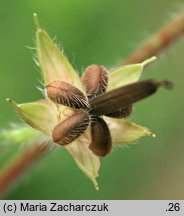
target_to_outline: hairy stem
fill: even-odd
[[[137,50],[130,55],[123,63],[125,65],[130,64],[139,63],[152,56],[154,56],[158,54],[164,50],[167,47],[177,40],[183,34],[184,30],[184,11],[183,11],[179,14],[172,20],[160,29],[160,31],[154,35],[147,41]]]
[[[40,158],[42,154],[50,150],[48,143],[44,143],[42,144],[36,145],[33,147],[28,148],[22,152],[12,161],[8,164],[0,174],[0,196],[1,196],[6,193],[9,188],[22,174],[27,168],[31,166],[34,162]]]

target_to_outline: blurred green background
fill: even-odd
[[[34,47],[35,30],[32,18],[33,12],[37,12],[42,24],[52,37],[63,46],[66,54],[77,70],[81,72],[83,68],[94,63],[100,64],[110,68],[118,64],[124,59],[172,17],[184,7],[183,0],[161,0],[156,2],[152,0],[147,1],[143,0],[95,0],[91,1],[85,0],[14,0],[1,1],[0,6],[0,114],[0,128],[7,128],[11,122],[21,122],[10,105],[5,102],[5,98],[9,97],[14,99],[20,103],[32,101],[40,98],[41,94],[36,88],[40,83],[40,74],[33,61],[34,50],[26,47]],[[183,115],[184,99],[183,93],[184,79],[184,38],[181,39],[161,55],[155,63],[144,70],[143,78],[168,79],[175,83],[175,88],[171,91],[160,90],[156,95],[135,105],[135,110],[130,119],[135,122],[148,127],[156,134],[157,138],[145,137],[138,141],[136,145],[130,145],[130,148],[117,148],[108,156],[102,159],[99,181],[100,190],[96,191],[91,183],[75,164],[64,148],[57,148],[33,166],[19,182],[3,199],[184,199],[184,119]],[[1,167],[3,163],[1,158]]]

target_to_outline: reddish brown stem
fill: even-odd
[[[183,34],[184,30],[184,11],[177,16],[167,24],[161,28],[159,32],[154,35],[151,39],[147,41],[136,51],[131,54],[123,63],[124,64],[130,64],[139,63],[145,60],[146,59],[158,54],[159,53],[163,51],[163,50],[174,42]]]
[[[29,167],[37,160],[41,157],[41,155],[49,150],[49,148],[48,144],[46,144],[42,143],[44,144],[33,146],[35,147],[29,148],[28,148],[25,150],[19,155],[6,167],[4,169],[0,174],[0,196],[2,196],[9,188],[21,175],[25,170]]]

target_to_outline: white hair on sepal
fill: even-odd
[[[36,47],[32,47],[27,45],[25,47],[31,50],[36,50]]]
[[[82,66],[81,69],[81,77],[82,77],[85,71],[86,67],[84,66]]]
[[[138,144],[139,141],[137,140],[133,140],[135,141],[132,141],[124,143],[113,144],[112,147],[114,149],[115,149],[119,148],[125,150],[123,149],[128,149],[133,145]]]
[[[123,150],[128,149],[130,148],[129,144],[119,144],[117,145],[113,145],[113,149],[115,149],[119,148]]]
[[[64,48],[61,42],[59,41],[58,43],[56,36],[53,40],[53,43],[54,41],[57,46],[59,50],[60,50],[67,60],[69,59],[65,52]],[[77,68],[77,66],[75,62],[75,54],[76,53],[72,52],[72,61],[70,61],[71,64],[74,68],[76,72],[80,75],[79,71],[75,69]],[[73,82],[72,83],[73,85]]]
[[[40,86],[38,86],[35,88],[39,90],[40,93],[41,91],[42,96],[47,97],[47,93],[45,89],[45,85],[43,81],[44,80],[38,80],[38,82]]]
[[[39,69],[40,67],[40,66],[36,56],[32,55],[34,56],[32,58],[35,64]]]
[[[26,45],[25,47],[30,50],[31,50],[31,53],[33,57],[33,59],[37,66],[38,65],[39,67],[39,64],[37,60],[37,53],[34,52],[38,49],[35,47],[28,46]],[[36,43],[36,42],[35,41],[35,43]]]
[[[47,91],[46,93],[45,89],[42,88],[37,86],[36,89],[40,91],[38,92],[41,92],[42,96],[46,97],[47,95]]]
[[[64,53],[64,49],[62,43],[59,41],[58,40],[56,34],[52,39],[52,40],[56,45],[59,50],[63,53]]]
[[[76,69],[77,67],[75,60],[76,60],[76,55],[72,50],[72,57],[71,61],[70,61],[73,67],[74,67],[78,74],[80,74],[78,70]]]

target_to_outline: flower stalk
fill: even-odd
[[[7,165],[0,173],[0,196],[2,196],[9,190],[12,185],[16,183],[16,182],[29,167],[34,164],[37,160],[41,158],[42,155],[49,151],[50,147],[47,143],[41,143],[43,144],[36,145],[32,147],[30,147],[25,150]]]
[[[165,25],[154,35],[149,39],[138,49],[129,56],[123,61],[123,65],[138,63],[139,63],[151,57],[152,56],[157,55],[165,50],[165,48],[166,48],[171,45],[176,41],[183,35],[184,31],[184,11],[182,11],[169,22]]]

